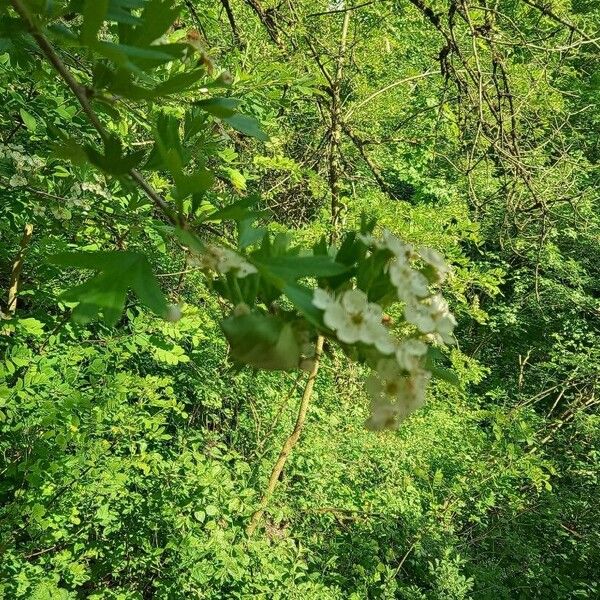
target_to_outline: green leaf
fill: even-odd
[[[222,120],[241,133],[262,141],[268,141],[269,137],[261,128],[257,119],[251,116],[240,114],[235,114],[231,116],[223,118]]]
[[[19,108],[19,112],[25,126],[31,133],[35,133],[37,127],[37,123],[35,117],[23,108]]]
[[[132,9],[141,8],[145,6],[145,0],[110,0],[107,18],[109,20],[128,25],[135,25],[141,22],[140,18],[135,16],[131,12]]]
[[[439,362],[446,359],[444,355],[438,348],[429,347],[427,351],[425,368],[431,372],[433,377],[444,381],[456,387],[460,387],[460,381],[456,373],[452,370],[446,367],[440,366]]]
[[[143,12],[140,18],[142,23],[134,29],[132,41],[137,45],[149,45],[166,33],[177,17],[180,11],[180,7],[173,7],[173,0],[150,0],[146,4]]]
[[[83,11],[83,21],[80,32],[81,41],[85,44],[91,45],[96,41],[98,32],[102,25],[106,17],[109,5],[109,0],[85,0]]]
[[[176,365],[181,363],[185,363],[190,361],[189,357],[181,346],[158,336],[151,336],[149,340],[150,344],[150,350],[154,358],[159,361],[171,365]]]
[[[40,321],[34,318],[23,318],[18,320],[18,327],[24,330],[26,333],[36,337],[41,337],[44,333],[44,324]]]
[[[231,117],[235,114],[240,103],[240,99],[225,97],[215,97],[206,99],[195,102],[194,104],[210,114],[219,118],[226,119]]]
[[[202,217],[202,222],[211,221],[233,220],[238,221],[248,218],[251,211],[249,210],[251,206],[255,205],[258,199],[256,196],[249,196],[226,206]]]
[[[180,93],[187,90],[207,73],[204,68],[199,68],[194,70],[177,74],[156,86],[151,92],[152,97],[156,98],[176,93]]]
[[[456,387],[460,387],[460,381],[456,373],[450,369],[445,367],[441,367],[436,365],[431,365],[427,367],[431,372],[433,377],[444,381]]]
[[[190,249],[198,253],[204,252],[205,248],[201,240],[194,234],[188,230],[179,228],[178,227],[165,226],[163,230],[179,240],[179,241]]]
[[[181,142],[179,134],[179,122],[177,118],[171,115],[160,113],[157,119],[155,131],[155,140],[158,151],[163,159],[165,164],[172,174],[178,174],[182,171],[184,164],[183,148]]]
[[[168,303],[153,274],[150,264],[145,256],[134,252],[101,251],[99,252],[80,252],[56,254],[48,259],[51,263],[62,266],[69,266],[93,270],[100,272],[84,283],[68,290],[62,296],[66,301],[79,302],[73,313],[73,318],[82,322],[87,322],[94,319],[101,313],[107,325],[115,325],[123,312],[127,291],[132,289],[144,305],[160,316],[165,317],[168,312]]]
[[[267,231],[265,227],[254,227],[255,216],[253,215],[248,218],[237,221],[238,235],[238,246],[243,249],[247,248],[256,242],[262,239]]]
[[[274,316],[257,313],[252,313],[241,316],[234,316],[224,320],[221,325],[230,345],[232,357],[238,361],[261,369],[278,370],[289,370],[297,367],[300,359],[300,346],[291,325]]]
[[[89,145],[86,145],[85,150],[90,162],[102,170],[110,174],[118,176],[128,173],[140,163],[146,153],[142,150],[126,155],[122,155],[122,146],[120,140],[115,136],[111,136],[104,142],[104,154],[100,154],[96,149]]]
[[[312,290],[299,284],[288,284],[283,287],[283,292],[292,303],[305,318],[314,325],[318,327],[323,327],[322,315],[322,311],[317,308],[312,304],[313,292]]]
[[[158,46],[137,47],[124,44],[116,44],[104,41],[95,44],[94,49],[97,53],[107,58],[122,68],[131,71],[139,73],[146,70],[152,69],[165,63],[182,57],[187,46],[183,44],[166,44]]]
[[[279,278],[286,282],[294,282],[303,277],[326,277],[339,275],[349,270],[348,266],[337,263],[329,256],[286,256],[261,257],[254,262],[258,268],[268,276]]]
[[[71,161],[75,165],[81,166],[88,163],[88,157],[85,148],[72,138],[67,138],[56,142],[51,145],[52,150],[52,154],[56,157]]]
[[[173,173],[174,178],[177,190],[177,195],[179,199],[183,199],[192,194],[202,193],[211,187],[214,181],[214,175],[208,169],[202,169],[191,175]]]

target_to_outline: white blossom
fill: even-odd
[[[112,199],[111,193],[100,185],[96,183],[90,182],[83,182],[80,186],[81,193],[86,191],[101,197],[103,197],[108,200]],[[78,184],[74,184],[72,191],[73,195],[80,195],[77,193],[79,185]]]
[[[335,303],[335,298],[325,290],[321,288],[317,288],[314,290],[312,304],[316,307],[320,309],[325,310]]]
[[[367,381],[367,390],[371,397],[371,416],[367,423],[368,427],[374,429],[390,428],[394,426],[424,404],[426,386],[431,375],[426,371],[418,370],[406,376],[401,371],[396,361],[392,359],[381,359],[378,364],[376,372],[371,375]]]
[[[449,310],[448,305],[444,298],[439,294],[437,294],[423,302],[412,301],[407,303],[405,307],[405,317],[408,322],[414,325],[422,332],[428,334],[432,334],[433,338],[448,344],[454,343],[453,330],[457,323],[455,318]]]
[[[382,235],[382,239],[381,246],[386,248],[393,253],[395,257],[401,261],[407,262],[410,259],[415,257],[414,247],[410,244],[404,242],[388,230],[384,228]]]
[[[21,175],[19,174],[13,174],[9,181],[9,185],[12,187],[21,187],[26,185],[27,183],[27,179]]]
[[[238,278],[243,278],[257,271],[255,267],[241,256],[230,249],[214,245],[206,245],[203,253],[192,255],[188,262],[192,265],[197,266],[203,270],[209,270],[214,271],[220,274],[224,274],[233,271]]]
[[[429,294],[428,279],[421,273],[413,269],[407,261],[403,258],[396,257],[390,264],[388,268],[388,273],[390,280],[397,290],[398,296],[401,300],[409,301],[414,297],[423,298]]]
[[[362,291],[357,289],[345,291],[339,298],[335,299],[324,290],[317,288],[313,296],[313,305],[324,310],[323,319],[324,324],[335,332],[337,337],[341,342],[351,344],[359,342],[375,346],[382,353],[389,354],[394,351],[393,341],[382,321],[383,314],[380,306],[369,302],[366,294]]]
[[[436,272],[440,281],[444,280],[450,271],[450,268],[441,254],[435,250],[430,248],[422,247],[418,250],[419,257],[427,264],[433,268]]]
[[[411,372],[418,370],[421,366],[423,358],[427,351],[427,345],[419,340],[413,339],[406,339],[397,346],[396,353],[396,357],[398,364],[403,370]]]
[[[219,76],[218,79],[220,81],[224,84],[226,85],[230,85],[232,84],[234,79],[232,75],[229,71],[222,71]]]
[[[60,207],[56,207],[51,209],[51,211],[55,218],[61,220],[65,221],[71,219],[71,212],[66,208]]]
[[[41,205],[37,204],[33,206],[32,211],[33,215],[38,216],[42,216],[45,214],[46,208]]]
[[[378,242],[375,237],[371,234],[370,233],[366,234],[359,233],[357,236],[358,238],[365,246],[370,247],[377,245],[378,245]]]

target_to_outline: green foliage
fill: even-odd
[[[123,600],[204,598],[465,600],[594,599],[600,595],[598,572],[600,423],[598,409],[599,322],[598,113],[598,7],[595,2],[470,4],[449,2],[356,3],[351,11],[306,0],[299,3],[144,0],[11,1],[0,6],[0,291],[0,598]],[[384,307],[387,328],[400,338],[413,335],[390,277],[391,249],[369,242],[386,228],[412,246],[437,248],[453,267],[444,292],[458,320],[457,346],[429,348],[422,362],[435,377],[424,405],[395,431],[372,432],[363,428],[370,409],[363,383],[380,355],[365,343],[340,344],[313,297],[315,286],[341,295],[353,286]],[[318,333],[327,339],[301,439],[289,456],[260,527],[251,538],[246,531],[284,442],[296,423],[302,387]],[[47,40],[78,85],[70,90],[31,34],[33,29]],[[417,261],[414,269],[437,287],[437,272]],[[331,229],[336,197],[343,227]],[[16,285],[16,305],[5,302],[8,289]]]

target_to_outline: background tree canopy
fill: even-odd
[[[463,600],[599,598],[600,324],[600,29],[600,4],[595,0],[385,0],[324,2],[313,0],[7,0],[0,3],[0,290],[0,598],[123,600],[221,598]]]

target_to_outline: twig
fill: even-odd
[[[43,53],[76,97],[90,122],[104,142],[109,138],[109,134],[94,111],[89,101],[87,88],[79,83],[59,57],[52,45],[39,29],[21,0],[10,0],[13,7],[28,27],[32,36]],[[147,196],[162,212],[173,225],[182,225],[164,199],[144,178],[137,170],[131,169],[127,175],[140,187]]]
[[[223,7],[227,16],[228,21],[230,25],[232,32],[234,43],[238,48],[243,48],[243,44],[241,38],[229,0],[220,0]]]
[[[336,241],[338,227],[341,223],[343,211],[345,207],[341,199],[341,187],[340,183],[341,167],[340,161],[341,147],[342,111],[341,100],[341,87],[346,54],[347,38],[350,20],[351,12],[345,12],[343,21],[338,56],[336,62],[336,69],[331,88],[331,104],[330,111],[331,115],[329,161],[329,171],[328,178],[331,196],[331,227],[330,244]]]
[[[33,234],[33,225],[29,223],[24,226],[23,234],[21,238],[19,250],[13,263],[9,282],[7,302],[7,313],[10,317],[15,314],[17,307],[19,286],[25,255]]]
[[[356,5],[344,8],[336,9],[325,11],[317,12],[306,15],[307,18],[322,16],[344,13],[352,11],[374,4],[385,1],[386,0],[372,0]]]
[[[265,510],[275,490],[276,486],[290,453],[298,441],[304,426],[309,404],[312,396],[315,380],[319,369],[324,340],[323,336],[319,336],[316,343],[314,363],[308,378],[306,384],[300,404],[299,410],[294,429],[288,437],[282,447],[277,461],[272,470],[267,487],[261,499],[259,507],[252,516],[246,531],[248,537],[252,536],[262,519]]]
[[[376,91],[363,100],[354,105],[349,109],[344,118],[347,121],[356,110],[367,104],[380,95],[402,84],[417,80],[433,75],[438,75],[437,71],[430,70],[419,75],[403,78],[392,83]]]

